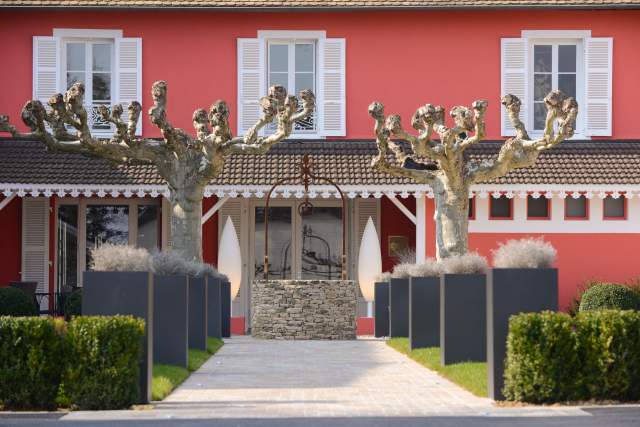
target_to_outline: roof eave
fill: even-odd
[[[36,9],[51,10],[153,10],[161,11],[188,10],[224,12],[322,12],[326,11],[335,12],[374,11],[404,11],[408,10],[417,11],[471,11],[514,10],[627,10],[640,9],[640,3],[629,3],[625,4],[555,5],[544,4],[536,5],[481,5],[471,6],[467,5],[433,6],[361,6],[355,7],[333,6],[311,7],[280,7],[276,6],[248,7],[232,7],[173,5],[166,6],[154,5],[115,5],[111,6],[83,5],[70,6],[60,5],[49,6],[45,5],[10,5],[6,6],[0,5],[0,10],[32,10]]]

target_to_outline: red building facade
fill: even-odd
[[[395,244],[416,249],[418,259],[435,255],[433,200],[427,187],[369,172],[366,159],[372,152],[373,125],[366,108],[374,99],[384,103],[388,113],[400,113],[407,122],[416,108],[427,102],[448,108],[487,98],[487,140],[500,141],[512,134],[499,105],[500,94],[511,92],[523,99],[523,118],[534,135],[541,115],[539,92],[559,88],[575,96],[581,106],[576,136],[542,157],[538,168],[474,188],[470,246],[487,256],[500,242],[523,236],[542,236],[559,249],[560,303],[566,307],[580,284],[589,279],[626,280],[638,275],[633,248],[640,246],[640,132],[635,124],[635,101],[640,98],[640,87],[632,82],[639,71],[640,3],[630,1],[628,5],[555,2],[553,6],[538,8],[531,2],[488,2],[491,6],[471,9],[472,4],[435,8],[436,2],[418,1],[412,10],[403,10],[392,1],[379,0],[373,8],[354,8],[322,1],[314,8],[274,9],[268,0],[237,9],[218,1],[194,11],[187,2],[174,8],[141,7],[133,1],[129,7],[69,8],[63,0],[27,9],[6,1],[0,9],[0,34],[7,63],[2,69],[0,111],[17,124],[23,102],[34,97],[45,100],[78,79],[88,83],[87,103],[93,105],[141,101],[145,112],[152,104],[150,89],[155,80],[165,80],[169,88],[168,114],[175,126],[191,130],[191,112],[222,98],[230,104],[232,126],[240,134],[256,119],[257,101],[270,84],[283,83],[291,92],[312,86],[318,97],[318,111],[311,122],[300,124],[286,147],[299,142],[350,194],[350,273],[355,277],[355,259],[364,221],[374,216],[381,239],[384,269],[390,269],[396,261]],[[151,169],[111,168],[96,160],[42,153],[36,144],[18,143],[7,137],[0,145],[5,172],[0,172],[0,223],[2,227],[0,287],[12,280],[38,278],[43,289],[55,291],[65,279],[78,286],[90,246],[105,239],[157,248],[170,247],[163,183]],[[227,216],[233,218],[246,256],[243,286],[234,306],[238,331],[249,314],[247,285],[253,276],[259,243],[258,232],[265,188],[301,154],[285,148],[269,157],[284,170],[269,169],[263,158],[233,162],[208,188],[202,211],[214,214],[203,225],[205,261],[217,263],[218,239]],[[307,255],[321,249],[305,246],[312,229],[320,230],[330,249],[334,242],[322,224],[305,224],[294,218],[297,188],[291,187],[279,199],[288,248],[282,269],[289,275],[319,274],[327,266],[315,266]],[[337,199],[319,186],[317,200],[329,222],[336,216]],[[68,252],[70,242],[60,237],[72,224],[78,229],[75,253]],[[104,215],[117,217],[108,237],[95,224]],[[150,138],[160,134],[143,114],[139,133]],[[93,132],[107,136],[112,129],[96,121]],[[350,159],[342,169],[326,155]],[[65,278],[60,273],[65,267],[74,270]]]

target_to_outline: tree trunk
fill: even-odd
[[[436,232],[436,257],[439,260],[456,255],[464,255],[468,249],[468,220],[469,198],[469,189],[465,186],[460,186],[460,188],[454,188],[446,183],[441,183],[434,190],[435,202],[436,208],[435,212]]]
[[[171,227],[172,249],[180,253],[188,260],[202,261],[202,228],[201,224],[202,212],[202,199],[194,201],[183,198],[179,191],[175,194],[172,192],[170,200],[172,212],[171,221]]]

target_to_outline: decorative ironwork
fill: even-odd
[[[309,199],[309,185],[314,181],[319,181],[327,183],[333,186],[340,195],[342,202],[342,212],[341,216],[342,228],[342,263],[341,267],[343,280],[347,279],[346,231],[346,222],[347,200],[345,195],[337,184],[332,180],[323,176],[318,176],[313,173],[311,159],[309,155],[305,154],[300,165],[300,173],[296,175],[283,178],[279,180],[272,186],[267,194],[265,205],[265,219],[264,272],[264,279],[268,281],[269,269],[268,246],[269,241],[268,237],[269,223],[269,205],[272,194],[277,187],[286,183],[291,184],[298,182],[302,183],[304,187],[304,201],[299,205],[298,210],[299,215],[304,216],[312,215],[313,209],[313,205]]]

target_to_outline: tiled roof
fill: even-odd
[[[409,179],[393,177],[374,170],[370,166],[371,159],[377,153],[374,141],[347,141],[291,141],[278,144],[265,155],[235,155],[227,160],[222,174],[210,183],[217,186],[270,185],[280,178],[297,174],[300,160],[305,153],[311,156],[316,174],[327,176],[341,185],[386,185],[399,186],[412,183]],[[137,185],[163,185],[164,181],[151,165],[114,165],[105,160],[70,153],[50,152],[40,142],[13,141],[0,139],[0,184]],[[557,147],[541,154],[535,167],[519,169],[495,181],[496,184],[539,184],[640,185],[640,141],[607,141],[603,142],[564,142]],[[484,142],[474,146],[466,152],[474,159],[495,157],[501,142]]]
[[[401,8],[449,9],[464,8],[601,8],[636,7],[640,6],[640,0],[527,0],[0,0],[0,7],[75,7],[122,8],[201,8],[224,9],[267,9],[271,8],[292,9],[327,9],[384,8],[392,9]]]

